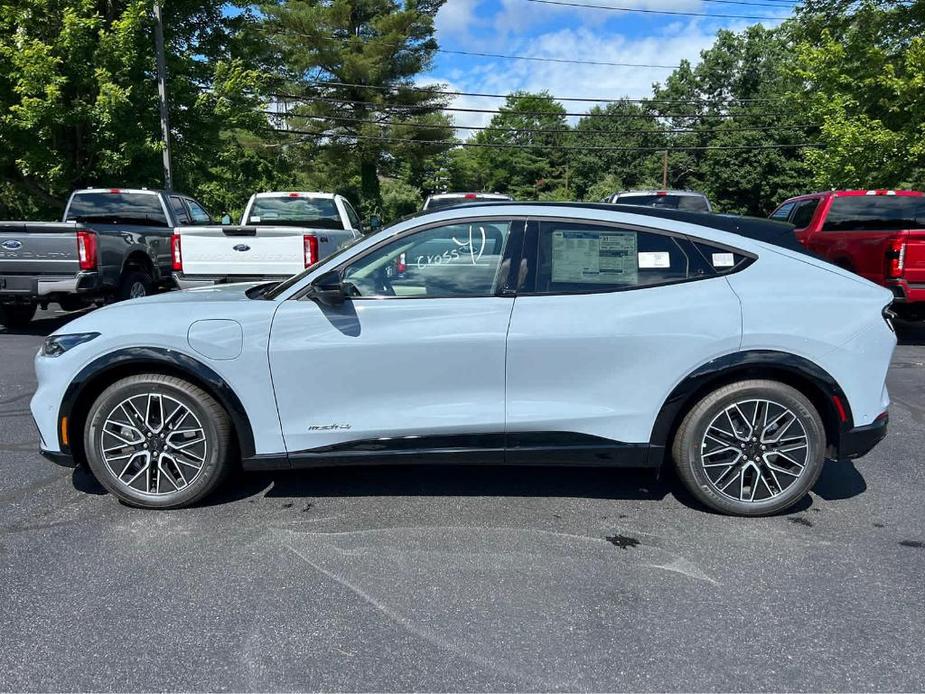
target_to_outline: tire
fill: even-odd
[[[128,270],[123,275],[120,281],[117,293],[117,297],[120,301],[148,296],[152,294],[153,281],[151,277],[147,272],[140,270]]]
[[[804,497],[817,481],[823,467],[826,443],[825,429],[819,413],[804,395],[790,386],[772,380],[746,380],[722,387],[705,396],[685,416],[675,436],[672,453],[679,476],[686,487],[697,499],[712,509],[726,514],[746,516],[769,515],[788,508]]]
[[[37,304],[4,304],[0,306],[0,325],[14,329],[24,327],[30,323],[34,316],[37,310]]]
[[[158,374],[145,374],[125,378],[109,386],[95,401],[88,414],[84,434],[84,448],[89,465],[100,483],[127,505],[144,508],[172,509],[191,505],[209,495],[221,483],[231,466],[232,441],[230,420],[222,406],[204,390],[180,378]],[[172,433],[162,434],[165,422]]]
[[[78,296],[71,295],[69,296],[65,296],[60,299],[58,303],[62,310],[69,312],[81,310],[91,305]]]

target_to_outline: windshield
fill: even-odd
[[[91,221],[101,223],[115,223],[163,227],[169,226],[158,195],[151,193],[95,192],[74,193],[66,213],[65,221]]]
[[[255,199],[248,217],[243,223],[249,226],[295,226],[330,229],[345,229],[334,199],[286,195],[277,197],[259,197]]]
[[[835,197],[829,210],[823,227],[823,231],[886,230],[894,231],[925,227],[925,196],[857,196]]]
[[[664,195],[650,194],[642,195],[626,195],[618,196],[615,203],[669,209],[706,212],[711,211],[705,197],[697,195],[676,195],[668,194]]]
[[[260,296],[259,298],[274,299],[290,288],[316,269],[321,264],[337,258],[354,245],[369,238],[360,236],[346,243],[331,255],[321,259],[317,262],[298,273],[279,283],[271,289]]]

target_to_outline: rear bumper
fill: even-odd
[[[925,284],[921,283],[910,283],[904,279],[898,279],[896,280],[889,280],[886,284],[887,288],[893,292],[895,302],[904,304],[921,303],[925,303]]]
[[[18,275],[0,275],[0,300],[11,301],[26,299],[49,297],[56,295],[81,294],[93,294],[102,289],[102,281],[98,272],[83,272],[73,276],[40,276]]]
[[[275,281],[282,281],[290,276],[232,275],[199,275],[191,276],[178,273],[174,273],[173,278],[174,282],[179,289],[189,289],[212,286],[220,284],[253,283]]]
[[[853,428],[843,432],[840,436],[838,458],[848,460],[864,456],[874,448],[887,434],[889,416],[887,412],[883,412],[874,422],[868,425]]]

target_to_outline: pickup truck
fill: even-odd
[[[893,310],[902,318],[917,320],[925,318],[925,196],[922,192],[880,189],[830,191],[799,196],[786,200],[770,215],[771,219],[793,223],[795,236],[807,249],[892,291],[894,296]]]
[[[55,302],[66,310],[75,310],[94,304],[143,296],[160,287],[174,287],[170,241],[173,227],[183,224],[209,224],[212,220],[202,205],[188,196],[159,190],[104,188],[89,188],[76,191],[70,196],[61,222],[0,221],[0,324],[10,327],[21,327],[31,320],[40,305],[43,309]]]
[[[197,226],[180,226],[174,230],[172,241],[172,265],[176,283],[182,289],[237,282],[285,279],[326,257],[362,236],[364,230],[359,217],[350,203],[341,195],[316,192],[266,192],[253,195],[248,202],[239,225],[229,224]]]

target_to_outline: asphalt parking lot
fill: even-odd
[[[676,690],[905,690],[925,690],[925,326],[900,326],[900,340],[888,381],[893,399],[890,436],[868,456],[853,463],[828,463],[809,501],[785,515],[761,519],[728,518],[699,509],[670,476],[591,469],[358,468],[238,476],[204,507],[170,512],[137,511],[118,504],[84,471],[59,468],[41,458],[27,406],[35,385],[31,360],[44,335],[63,324],[68,317],[44,311],[26,333],[0,335],[0,690],[335,690],[339,691]]]

